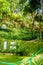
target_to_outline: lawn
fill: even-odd
[[[0,62],[6,62],[13,63],[21,60],[25,57],[17,56],[16,56],[12,54],[0,54]]]
[[[17,62],[21,60],[23,61],[23,58],[25,63],[26,57],[26,56],[16,56],[12,54],[7,54],[3,53],[5,54],[0,54],[0,62],[4,62],[13,63]],[[39,63],[38,61],[38,65],[43,65],[43,58]],[[24,65],[30,65],[28,63]],[[0,64],[1,65],[7,65],[5,64]],[[33,65],[35,65],[34,63]],[[29,57],[27,57],[27,58],[28,58]]]

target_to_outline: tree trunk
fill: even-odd
[[[41,27],[40,16],[39,17],[39,24],[40,36],[40,40],[42,40],[42,34]]]
[[[34,22],[35,24],[34,16],[32,14],[32,30],[34,30]]]

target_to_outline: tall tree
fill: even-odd
[[[22,4],[24,3],[27,2],[24,7],[24,9],[23,10],[25,14],[30,13],[32,17],[32,28],[34,30],[35,16],[37,15],[38,10],[40,10],[41,9],[41,3],[40,0],[30,0],[27,2],[27,0],[25,0],[25,2],[22,0],[22,2],[21,2]],[[39,16],[39,26],[40,26],[40,40],[42,37],[41,37],[41,24],[40,24],[40,16]],[[23,2],[23,3],[22,2]]]
[[[37,10],[40,9],[40,1],[38,0],[33,1],[35,0],[29,0],[29,1],[25,7],[24,6],[24,10],[26,13],[30,13],[32,17],[32,26],[34,29],[34,21],[35,23],[34,19],[37,14]]]

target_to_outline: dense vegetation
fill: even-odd
[[[7,38],[7,39],[20,39],[21,40],[22,39],[22,40],[33,40],[33,39],[36,39],[39,38],[41,40],[43,39],[43,22],[42,22],[43,20],[42,20],[42,16],[40,15],[40,17],[38,16],[38,9],[41,9],[41,7],[40,7],[40,2],[38,1],[38,4],[37,5],[35,4],[33,5],[33,9],[32,9],[32,6],[31,5],[33,1],[30,0],[28,3],[26,0],[25,1],[21,1],[19,2],[19,0],[18,1],[12,1],[10,0],[9,2],[8,0],[3,1],[3,0],[0,0],[1,6],[0,7],[2,8],[0,9],[0,36],[1,38],[5,38],[5,39]],[[24,8],[21,6],[21,3],[24,6]],[[35,5],[36,7],[34,8],[34,5]],[[28,14],[25,14],[25,13],[28,13]],[[25,15],[22,14],[24,13]],[[20,7],[22,7],[21,9]],[[41,21],[39,22],[39,20]],[[36,1],[37,2],[37,0]],[[12,3],[10,4],[10,3]],[[33,10],[33,9],[35,9]],[[23,3],[22,3],[23,2]],[[7,4],[6,4],[7,3]],[[24,4],[24,5],[23,4]],[[20,6],[19,6],[20,5]],[[20,11],[19,11],[20,10]],[[39,18],[39,19],[38,19]],[[3,35],[2,35],[3,34]]]
[[[42,48],[43,48],[43,42],[39,41],[35,40],[37,41],[32,40],[34,41],[28,41],[16,40],[10,40],[4,39],[0,39],[0,52],[5,53],[11,53],[22,56],[30,56]],[[8,48],[4,49],[4,42],[7,41],[7,47]],[[14,44],[14,46],[9,43],[14,42],[17,44]],[[15,46],[17,47],[13,49],[14,48],[10,48],[10,46],[16,47]]]
[[[43,48],[43,16],[41,11],[42,9],[41,10],[41,5],[40,0],[0,0],[0,53],[12,53],[19,56],[30,56],[34,53],[38,51],[39,49]],[[17,47],[15,51],[15,49],[11,49],[9,48],[10,46],[10,42],[16,42],[16,47]],[[3,49],[3,44],[6,40],[8,42],[8,46],[6,50]],[[17,61],[19,59],[18,57]]]

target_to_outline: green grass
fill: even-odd
[[[0,54],[0,62],[3,62],[14,63],[24,59],[26,57],[24,56],[17,56],[10,54]],[[39,63],[38,61],[38,65],[43,65],[43,61],[42,59]],[[29,65],[29,63],[28,63],[24,65]],[[0,64],[1,65],[7,65],[5,64]],[[35,65],[34,63],[33,65]]]
[[[14,63],[23,59],[24,57],[12,55],[10,54],[0,54],[0,62],[5,62]]]
[[[39,65],[43,65],[43,60],[41,60],[39,64]]]

